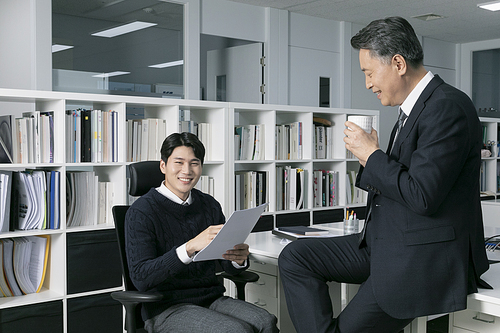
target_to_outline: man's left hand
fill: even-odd
[[[249,254],[249,245],[247,244],[237,244],[239,245],[235,245],[233,249],[229,250],[227,250],[225,254],[221,255],[224,259],[236,262],[238,265],[242,266],[247,259]]]
[[[346,120],[345,124],[346,128],[344,131],[345,136],[343,140],[344,140],[346,149],[350,151],[359,159],[359,163],[364,167],[370,155],[375,151],[379,149],[378,136],[376,130],[372,128],[371,134],[366,133],[363,129],[354,123]]]

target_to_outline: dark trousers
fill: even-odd
[[[350,235],[341,237],[325,238],[301,239],[288,244],[283,250],[279,258],[279,267],[281,279],[284,288],[289,314],[298,333],[314,332],[369,333],[397,333],[414,319],[397,319],[388,315],[379,307],[373,294],[370,276],[370,256],[368,248],[359,249],[358,235]],[[359,291],[342,312],[335,319],[333,312],[327,284],[329,281],[357,284],[361,284]]]

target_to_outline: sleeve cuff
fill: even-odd
[[[176,250],[177,255],[181,261],[185,264],[190,264],[193,260],[192,258],[188,256],[186,249],[186,243],[182,244],[184,245],[179,246]]]
[[[247,260],[245,260],[243,264],[244,265],[239,265],[239,264],[233,261],[231,262],[234,267],[238,269],[246,268],[247,264]]]

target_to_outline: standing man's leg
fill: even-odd
[[[334,332],[338,322],[333,319],[333,312],[328,290],[327,282],[331,281],[360,284],[368,278],[370,269],[369,254],[366,248],[359,249],[359,239],[357,235],[351,235],[342,237],[301,239],[288,244],[283,250],[279,258],[279,264],[280,274],[285,293],[288,309],[293,323],[298,333],[313,332]]]

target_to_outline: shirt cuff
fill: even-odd
[[[182,244],[184,245],[179,246],[176,250],[177,255],[181,261],[185,264],[188,264],[192,262],[193,260],[192,258],[188,256],[186,248],[186,243]]]
[[[243,264],[244,265],[240,265],[234,261],[232,261],[233,266],[238,269],[245,268],[247,265],[247,260],[245,260]]]

